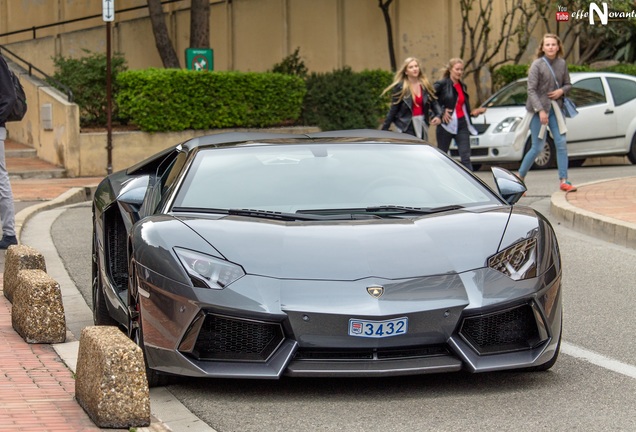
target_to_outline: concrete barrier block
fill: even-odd
[[[19,270],[17,278],[16,290],[13,294],[13,301],[11,313],[13,327],[27,343],[63,343],[66,338],[66,323],[61,291],[59,284],[42,270]]]
[[[46,267],[43,255],[35,249],[26,245],[12,245],[6,250],[4,272],[3,291],[6,298],[13,303],[13,296],[17,286],[18,271],[30,269],[34,270],[38,269],[46,272]]]
[[[145,372],[145,366],[142,350],[115,326],[90,326],[84,328],[81,333],[76,371],[75,396],[79,403],[99,428],[123,428],[150,426],[150,394]]]

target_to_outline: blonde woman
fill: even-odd
[[[470,135],[478,135],[471,122],[470,117],[479,115],[487,110],[483,107],[477,108],[471,111],[469,97],[466,86],[461,80],[464,69],[464,61],[458,58],[452,58],[445,69],[443,78],[434,84],[436,95],[443,111],[441,127],[438,127],[436,133],[438,148],[447,153],[453,138],[456,143],[462,164],[467,168],[472,171],[470,143]]]
[[[413,57],[408,57],[396,73],[393,82],[382,92],[382,96],[391,90],[392,97],[391,106],[382,126],[382,130],[388,130],[393,123],[399,132],[407,133],[428,141],[428,130],[429,124],[436,125],[440,124],[442,111],[437,101],[433,87],[422,71],[420,61]]]

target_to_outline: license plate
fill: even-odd
[[[479,146],[479,137],[472,137],[471,135],[470,140],[470,146]]]
[[[349,324],[349,335],[351,336],[373,338],[382,338],[403,335],[407,333],[408,325],[408,317],[402,317],[396,319],[380,321],[374,321],[354,319],[350,319]]]

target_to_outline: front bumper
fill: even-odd
[[[372,279],[350,282],[324,281],[286,281],[248,275],[224,290],[197,289],[177,286],[155,274],[143,281],[142,316],[146,356],[150,367],[166,373],[199,377],[255,378],[277,379],[282,376],[391,376],[460,371],[482,372],[538,366],[550,360],[554,355],[560,335],[561,321],[560,276],[548,271],[555,280],[545,280],[546,276],[516,282],[490,269],[481,269],[458,275],[447,275],[399,281]],[[348,319],[383,320],[408,316],[409,328],[407,335],[384,338],[364,338],[348,336]],[[371,284],[383,285],[387,292],[379,299],[372,298],[365,290]]]

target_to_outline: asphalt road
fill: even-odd
[[[384,432],[435,430],[596,431],[636,430],[636,356],[634,308],[636,301],[636,251],[600,241],[565,228],[552,219],[559,240],[563,262],[564,327],[562,352],[556,365],[547,373],[525,373],[513,372],[472,375],[461,373],[378,379],[285,379],[277,381],[221,380],[186,380],[168,387],[169,391],[199,417],[219,432],[274,431],[306,430],[313,431]],[[55,245],[73,280],[90,303],[90,250],[91,244],[90,207],[89,203],[67,208],[54,223],[51,230]],[[521,202],[537,209],[550,218],[549,197],[558,187],[557,171],[531,171],[526,180],[530,190]],[[570,176],[574,184],[636,175],[636,167],[623,165],[611,167],[591,167],[571,169]],[[477,174],[491,184],[490,173],[482,171]]]

